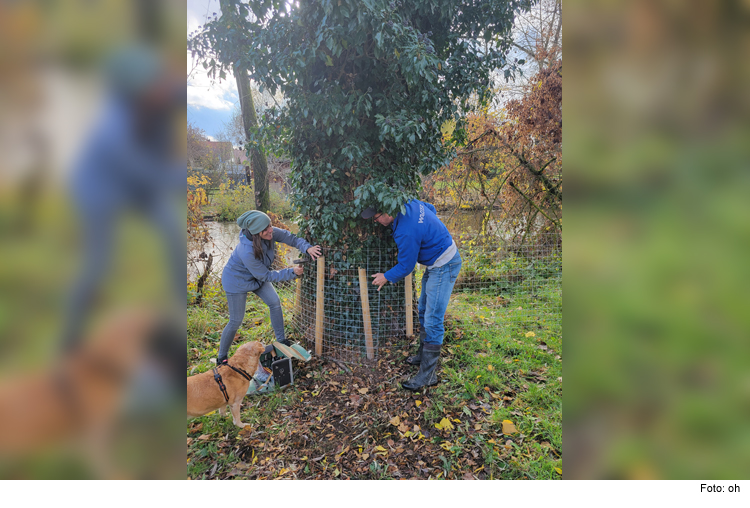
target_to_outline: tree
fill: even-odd
[[[223,123],[223,128],[219,134],[219,138],[231,141],[234,147],[244,147],[246,140],[246,135],[243,123],[241,106],[237,104],[234,109],[231,117],[228,121]],[[262,92],[259,91],[257,84],[251,81],[251,88],[256,117],[262,117],[263,113],[273,105],[283,101],[283,97],[277,97],[271,96],[267,89]]]
[[[500,112],[488,107],[481,110],[472,112],[467,115],[467,130],[470,141],[457,152],[457,156],[444,168],[425,179],[425,194],[438,206],[453,206],[455,211],[465,207],[476,209],[482,208],[486,211],[480,232],[481,236],[491,234],[488,226],[494,209],[502,202],[502,191],[507,179],[508,159],[498,138],[489,134],[493,133],[500,127],[507,117],[504,110]],[[445,129],[445,135],[449,137],[453,134],[449,129]]]
[[[188,41],[190,49],[207,63],[210,73],[221,78],[228,69],[247,69],[254,80],[273,94],[280,90],[286,100],[284,108],[274,108],[263,115],[260,128],[248,136],[248,147],[255,147],[276,136],[292,161],[293,204],[301,212],[300,231],[307,238],[328,248],[327,272],[343,293],[357,287],[356,266],[367,266],[372,274],[395,265],[396,246],[384,228],[358,219],[360,212],[370,205],[394,216],[410,198],[417,197],[421,174],[428,174],[449,163],[456,147],[442,142],[441,126],[449,120],[456,123],[453,139],[459,145],[467,140],[463,114],[476,105],[485,105],[490,97],[490,72],[500,67],[507,79],[513,74],[515,63],[506,60],[515,13],[530,6],[528,0],[301,0],[292,4],[275,0],[258,0],[247,4],[234,0],[222,2],[222,13]],[[399,301],[390,284],[379,294],[387,301]],[[326,312],[333,326],[346,326],[338,319],[349,311],[345,310],[336,315]]]
[[[187,129],[187,160],[189,169],[194,169],[202,166],[202,161],[208,153],[208,148],[205,142],[207,139],[203,130],[197,127],[188,120]]]
[[[222,13],[189,42],[193,52],[211,61],[207,68],[220,78],[227,68],[247,68],[258,83],[274,92],[281,90],[287,99],[287,107],[266,113],[262,129],[250,136],[250,147],[258,144],[265,134],[281,132],[283,145],[293,160],[294,203],[303,214],[302,229],[319,242],[339,248],[364,245],[375,235],[372,227],[356,220],[359,212],[369,204],[394,215],[409,197],[415,197],[420,184],[419,173],[427,174],[448,163],[454,147],[443,144],[440,127],[448,119],[458,122],[454,137],[458,144],[466,140],[461,113],[471,108],[473,98],[479,105],[489,98],[490,71],[501,67],[509,78],[513,65],[506,60],[514,14],[529,5],[527,1],[435,1],[336,0],[302,1],[298,5],[266,0],[247,3],[225,0]]]
[[[513,29],[512,53],[520,56],[524,61],[522,68],[523,74],[511,82],[500,86],[504,91],[517,100],[525,93],[525,89],[530,78],[538,73],[541,68],[548,67],[562,57],[562,0],[535,0],[528,11],[519,13],[516,17]]]
[[[241,125],[246,138],[251,138],[251,132],[258,129],[254,100],[247,71],[246,64],[234,54],[230,55],[224,54],[232,58],[222,61],[223,68],[217,73],[220,79],[226,79],[225,68],[232,68],[236,81],[242,116]],[[250,156],[253,172],[255,199],[255,205],[258,210],[269,211],[270,205],[270,199],[268,177],[268,166],[265,153],[260,143],[253,143],[246,146]],[[232,7],[238,2],[227,0],[220,0],[220,5],[223,13],[222,20],[227,23],[230,28],[232,24],[241,23],[242,20],[237,19],[238,11]],[[243,47],[243,34],[231,29],[223,32],[224,41],[230,46]],[[208,59],[205,51],[196,51],[194,46],[193,55],[199,55],[199,61],[203,61],[204,67],[208,67]],[[216,60],[211,59],[212,70]]]
[[[496,133],[508,155],[514,159],[516,169],[508,179],[508,184],[513,191],[512,195],[508,195],[504,204],[507,213],[514,218],[523,231],[522,243],[529,236],[536,236],[539,242],[560,244],[562,228],[562,60],[557,60],[542,68],[530,81],[525,95],[519,100],[510,101],[507,106],[509,121]]]
[[[256,209],[267,212],[270,210],[270,199],[268,175],[268,166],[265,153],[260,146],[254,145],[248,149],[251,156],[251,160],[253,172],[255,200]],[[250,138],[252,132],[258,125],[252,93],[250,86],[250,80],[244,67],[241,65],[235,69],[235,76],[237,84],[241,107],[243,125],[246,137]],[[226,1],[221,3],[226,6]]]
[[[231,151],[228,146],[221,144],[213,143],[208,139],[203,130],[188,122],[187,131],[187,146],[188,168],[189,172],[194,175],[201,175],[206,177],[205,187],[206,191],[214,190],[220,185],[226,173],[227,165],[231,163]]]
[[[512,233],[511,243],[518,249],[525,249],[531,244],[539,246],[559,245],[561,240],[562,196],[562,61],[558,60],[541,68],[528,82],[521,99],[509,101],[503,111],[498,113],[488,108],[468,115],[470,141],[458,151],[457,157],[445,168],[433,176],[433,180],[441,182],[443,191],[454,197],[458,208],[469,197],[478,196],[487,208],[482,233],[486,234],[492,208],[502,203],[503,233]]]
[[[521,51],[529,61],[532,66],[526,69],[531,71],[530,76],[535,75],[541,68],[548,67],[561,57],[562,45],[562,9],[561,0],[536,0],[528,12],[518,14],[514,28],[514,38],[513,47]]]

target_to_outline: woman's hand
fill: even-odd
[[[303,266],[299,265],[295,265],[293,268],[294,273],[298,276],[302,276],[304,270]]]
[[[317,246],[310,247],[307,251],[307,252],[313,260],[316,260],[321,254],[321,249],[319,245],[315,245]]]

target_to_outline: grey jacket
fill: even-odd
[[[296,276],[291,268],[279,270],[271,270],[270,268],[275,258],[275,242],[281,242],[296,248],[305,253],[311,246],[308,242],[285,230],[274,227],[272,241],[262,241],[263,260],[255,259],[252,242],[246,238],[242,231],[240,235],[240,242],[234,250],[222,273],[222,285],[226,293],[244,293],[257,290],[265,282],[277,282],[293,280]]]

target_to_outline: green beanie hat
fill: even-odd
[[[267,228],[271,223],[271,219],[263,212],[256,210],[250,210],[241,215],[237,220],[237,224],[243,229],[247,229],[252,234],[258,234]]]

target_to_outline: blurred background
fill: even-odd
[[[26,1],[0,2],[0,468],[0,478],[184,478],[185,447],[182,432],[184,407],[185,321],[185,145],[186,141],[184,31],[186,4],[178,0]]]
[[[563,16],[566,71],[564,103],[567,195],[564,270],[566,308],[565,313],[564,478],[742,479],[750,472],[750,262],[750,80],[748,63],[750,2],[632,0],[616,2],[566,2]]]

